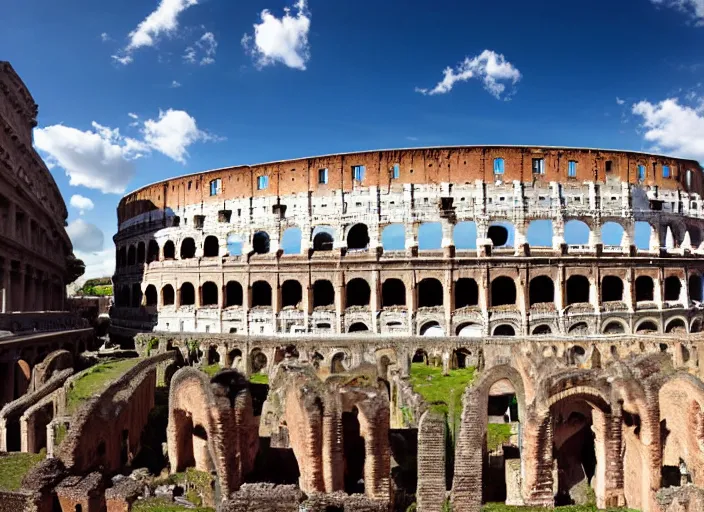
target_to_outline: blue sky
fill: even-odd
[[[69,230],[78,255],[88,262],[90,275],[111,273],[116,205],[123,193],[167,177],[224,166],[347,151],[400,147],[485,143],[587,146],[659,151],[704,160],[704,0],[636,0],[460,2],[443,1],[245,0],[126,0],[116,2],[34,0],[6,2],[1,13],[0,49],[29,87],[41,110],[34,143],[48,162],[70,209]]]

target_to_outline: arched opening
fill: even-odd
[[[554,284],[552,278],[542,275],[544,276],[538,276],[532,279],[529,284],[529,296],[530,306],[538,304],[554,304]]]
[[[474,279],[466,278],[460,278],[455,282],[454,289],[455,308],[457,309],[465,307],[474,306],[478,305],[479,292],[477,283]]]
[[[692,322],[690,326],[690,333],[697,333],[702,331],[702,320],[699,318],[695,318]]]
[[[442,243],[442,227],[440,222],[425,222],[420,225],[418,231],[418,250],[437,250],[441,249]]]
[[[381,241],[384,251],[396,251],[405,249],[405,226],[402,224],[389,224],[383,228],[381,236]]]
[[[281,239],[281,248],[284,254],[301,254],[301,245],[302,233],[300,227],[293,226],[285,230]]]
[[[148,285],[145,291],[146,301],[146,306],[157,306],[158,300],[156,287],[153,285]]]
[[[477,234],[476,223],[472,221],[463,221],[456,224],[453,231],[453,242],[457,250],[472,250],[477,248],[476,246]]]
[[[650,244],[651,236],[653,232],[653,228],[648,222],[640,221],[635,221],[634,237],[634,241],[637,249],[646,251],[650,249]]]
[[[495,223],[490,225],[487,231],[487,236],[492,242],[493,248],[510,248],[514,246],[515,232],[515,228],[511,223],[505,222],[501,222],[499,223]]]
[[[252,248],[255,253],[260,254],[264,254],[269,253],[270,249],[270,238],[268,234],[264,231],[259,231],[254,233],[252,240]]]
[[[251,351],[250,356],[251,363],[252,373],[266,373],[268,365],[268,360],[265,354],[258,348],[256,348]]]
[[[271,307],[272,303],[272,289],[269,283],[265,281],[256,281],[252,286],[252,307]]]
[[[189,237],[184,239],[181,244],[180,253],[180,259],[189,259],[195,257],[196,247],[194,239]]]
[[[545,325],[540,325],[536,327],[532,330],[532,334],[535,335],[547,335],[552,334],[552,330],[550,326],[543,324]]]
[[[666,333],[687,333],[687,328],[685,323],[683,319],[677,318],[667,323],[666,328]]]
[[[618,276],[604,276],[602,279],[602,285],[601,289],[602,297],[602,302],[623,301],[623,290],[624,292],[623,281]]]
[[[610,335],[625,334],[626,330],[624,324],[618,321],[611,321],[606,323],[603,329],[603,334]]]
[[[283,283],[281,290],[282,296],[282,307],[286,308],[287,307],[298,308],[302,301],[302,286],[297,280],[288,280]]]
[[[130,246],[127,255],[127,265],[130,266],[135,264],[136,262],[136,250],[135,246]]]
[[[587,323],[583,322],[577,322],[569,327],[568,334],[577,335],[589,335],[589,327]]]
[[[161,289],[162,301],[162,305],[165,306],[174,305],[175,301],[175,293],[174,289],[172,285],[166,285]]]
[[[348,333],[366,332],[370,332],[368,327],[365,323],[361,322],[356,322],[352,324],[351,324],[348,330]]]
[[[507,305],[515,305],[517,296],[515,281],[511,278],[507,276],[501,276],[494,279],[491,283],[491,306],[495,307]]]
[[[432,278],[427,278],[422,280],[418,284],[418,307],[437,307],[443,305],[443,288],[441,283],[439,280]]]
[[[179,305],[182,306],[195,305],[195,291],[194,286],[190,283],[186,282],[181,285],[180,292],[180,300]]]
[[[636,334],[654,334],[659,332],[658,325],[653,321],[647,320],[640,323],[636,328]]]
[[[142,294],[141,287],[139,283],[132,284],[131,293],[131,305],[133,308],[140,307],[142,300]]]
[[[214,282],[208,281],[203,284],[201,288],[201,306],[218,306],[218,301],[219,295],[218,286]]]
[[[342,412],[342,428],[343,450],[345,464],[344,467],[344,489],[346,493],[351,494],[357,493],[364,494],[364,475],[365,455],[366,451],[364,438],[361,434],[360,429],[360,423],[358,417],[358,410],[355,406],[351,412]]]
[[[219,364],[220,362],[220,355],[218,351],[216,346],[211,345],[208,349],[207,356],[207,363],[208,365]]]
[[[316,226],[314,229],[312,234],[313,238],[313,251],[332,251],[334,245],[333,228],[326,226]]]
[[[580,245],[584,246],[589,244],[590,228],[585,222],[576,219],[566,222],[564,230],[564,235],[565,243],[569,245]]]
[[[426,337],[444,337],[445,334],[443,329],[437,321],[430,321],[432,322],[427,322],[421,326],[419,334]]]
[[[204,257],[217,257],[219,254],[219,239],[215,236],[211,235],[206,237],[204,242],[203,249],[203,253]]]
[[[242,361],[242,354],[241,350],[237,349],[232,349],[234,350],[229,351],[227,357],[227,366],[235,369],[239,369]]]
[[[335,295],[334,288],[331,282],[326,280],[317,280],[313,286],[313,308],[322,307],[327,307],[334,306],[335,302]]]
[[[147,262],[150,263],[154,261],[159,261],[159,248],[158,243],[154,240],[150,240],[148,245],[147,254]]]
[[[585,348],[579,345],[574,345],[567,350],[565,354],[567,358],[567,363],[570,365],[580,365],[585,363],[587,359],[586,354]]]
[[[648,276],[639,276],[635,281],[636,302],[649,301],[654,301],[654,283],[652,278]]]
[[[461,348],[453,351],[453,356],[454,368],[461,369],[467,368],[473,366],[472,352],[465,348]],[[476,363],[476,361],[473,362]]]
[[[515,330],[513,326],[507,324],[503,324],[496,327],[493,332],[493,336],[515,336]]]
[[[465,323],[458,326],[456,333],[458,337],[468,337],[475,338],[483,336],[483,329],[481,324],[475,323]]]
[[[665,279],[665,301],[680,301],[681,287],[682,287],[680,279],[676,276],[670,276]]]
[[[520,469],[520,446],[513,433],[518,431],[519,414],[517,397],[515,388],[509,379],[500,379],[489,388],[486,405],[487,422],[486,443],[485,449],[479,447],[485,454],[483,480],[482,499],[486,502],[504,502],[507,498],[506,473],[507,466]]]
[[[406,304],[406,289],[403,280],[392,278],[384,281],[382,285],[382,307],[405,306]]]
[[[139,242],[137,246],[137,263],[144,263],[146,258],[146,247],[144,242]]]
[[[624,234],[624,229],[619,223],[609,221],[603,224],[601,232],[602,240],[603,245],[609,247],[616,247],[622,245]]]
[[[413,364],[420,364],[429,365],[429,358],[427,353],[422,349],[417,349],[414,353],[411,362]]]
[[[553,229],[553,224],[551,220],[541,219],[530,222],[526,234],[526,240],[530,247],[552,247]]]
[[[346,355],[342,352],[337,352],[331,360],[331,368],[330,370],[331,374],[345,373],[346,369]]]
[[[578,275],[574,275],[569,277],[566,284],[567,298],[567,305],[582,303],[589,303],[590,299],[590,284],[588,279],[586,276]]]
[[[229,281],[226,285],[226,300],[225,307],[238,306],[243,306],[243,287],[239,282],[235,281]]]
[[[163,252],[163,256],[165,260],[170,260],[175,259],[175,246],[174,242],[171,241],[167,241],[164,245]]]
[[[122,246],[118,251],[117,260],[117,267],[123,267],[127,265],[127,252],[126,247]]]
[[[349,250],[361,250],[366,249],[369,245],[370,240],[368,232],[368,227],[364,224],[359,224],[352,226],[349,230],[347,236],[347,246]]]
[[[363,306],[368,306],[370,302],[370,297],[371,291],[368,283],[364,279],[356,278],[351,280],[347,283],[345,288],[346,296],[346,307]]]
[[[227,251],[230,256],[238,256],[242,255],[243,244],[243,240],[241,236],[235,233],[230,233],[227,237],[226,244],[227,242]]]
[[[702,281],[701,277],[697,274],[691,274],[688,280],[688,285],[690,297],[690,301],[702,302]]]

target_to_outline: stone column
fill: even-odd
[[[634,280],[633,276],[634,272],[632,267],[627,269],[624,281],[624,288],[623,295],[624,301],[627,307],[629,312],[633,312],[634,310],[635,299],[634,296],[635,291],[633,286]]]
[[[589,240],[589,247],[591,251],[596,251],[598,245],[603,245],[601,237],[601,218],[595,217],[593,221],[592,228],[590,229]]]
[[[282,236],[282,225],[279,218],[274,222],[274,225],[270,231],[269,230],[266,232],[270,233],[269,246],[269,252],[274,254],[278,251],[280,247],[280,243]]]
[[[454,223],[449,219],[443,217],[441,220],[441,225],[442,235],[441,246],[443,249],[453,247],[455,246],[453,237]]]
[[[660,243],[660,236],[659,232],[660,226],[659,223],[657,227],[651,226],[649,241],[649,247],[650,251],[659,252],[661,246]]]
[[[560,263],[557,267],[557,273],[554,284],[555,286],[555,292],[554,301],[556,310],[559,318],[562,318],[563,314],[564,304],[565,299],[564,295],[565,291],[565,271],[564,264]]]
[[[301,227],[301,254],[308,256],[309,250],[313,248],[312,241],[312,226],[308,223],[304,223]]]
[[[405,248],[407,252],[412,252],[418,250],[418,232],[419,226],[412,221],[404,224],[405,234]]]
[[[685,308],[689,307],[689,285],[688,280],[686,275],[680,280],[682,285],[681,287],[679,300]]]
[[[483,322],[483,334],[488,337],[489,333],[489,328],[490,288],[488,269],[484,269],[478,281],[479,294],[478,295],[478,304],[480,308]]]
[[[336,316],[336,332],[339,334],[344,332],[344,312],[346,308],[345,292],[345,288],[344,281],[340,283],[335,283],[335,294]]]
[[[307,282],[303,288],[302,303],[305,315],[304,320],[304,325],[306,332],[310,332],[311,315],[313,310],[313,296],[311,283]]]
[[[524,335],[528,335],[528,312],[530,308],[530,299],[528,287],[529,287],[528,274],[527,268],[520,268],[518,274],[518,278],[516,282],[517,298],[517,304],[521,317],[523,333]]]
[[[408,335],[413,336],[415,332],[414,319],[417,311],[416,280],[415,272],[410,272],[410,283],[408,283],[406,290],[406,300],[408,315]]]
[[[453,279],[452,270],[445,270],[444,282],[447,284],[443,288],[443,299],[445,318],[445,325],[444,329],[446,336],[451,336],[455,334],[452,331],[452,317],[454,309]]]
[[[372,324],[372,330],[375,334],[379,334],[379,323],[378,319],[381,308],[380,292],[379,273],[378,269],[371,272],[371,278],[370,289],[371,293],[370,300],[370,304]]]
[[[279,280],[279,274],[275,272],[274,276],[274,280],[272,288],[272,310],[274,315],[275,323],[276,325],[276,319],[277,315],[280,311],[282,302],[282,293],[281,286]]]

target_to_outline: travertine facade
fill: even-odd
[[[639,153],[584,149],[490,146],[367,152],[226,169],[173,179],[143,188],[123,198],[118,209],[116,296],[113,334],[129,336],[141,331],[333,335],[354,332],[394,335],[496,336],[530,334],[578,334],[696,331],[702,328],[697,305],[702,299],[701,249],[704,218],[702,170],[696,162]],[[404,250],[389,250],[387,228],[403,237]],[[418,239],[435,233],[438,250],[419,250]],[[299,237],[302,254],[289,254],[280,249]],[[623,230],[619,242],[602,238],[602,231]]]

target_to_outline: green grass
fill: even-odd
[[[263,373],[255,373],[250,376],[250,382],[254,384],[268,384],[268,375]]]
[[[475,374],[475,368],[471,367],[463,369],[450,370],[448,376],[442,376],[442,366],[436,367],[422,363],[412,363],[410,373],[410,382],[415,392],[419,393],[432,408],[440,412],[449,413],[453,407],[457,421],[461,413],[462,404],[461,398],[467,386],[473,381]]]
[[[499,424],[497,423],[489,423],[487,426],[487,449],[493,452],[509,440],[511,436],[511,425],[504,423]]]
[[[68,415],[75,413],[85,400],[102,391],[108,387],[108,385],[134,366],[140,360],[137,358],[113,361],[98,364],[87,370],[80,378],[73,382],[72,388],[67,392],[66,399],[66,410]]]
[[[214,364],[203,366],[199,369],[204,372],[211,377],[213,377],[216,373],[222,369],[222,368],[219,363],[214,363]]]
[[[510,506],[500,503],[488,503],[482,507],[482,512],[545,512],[547,509],[540,507],[526,507]],[[639,512],[633,509],[621,508],[610,508],[605,511],[596,508],[596,506],[590,505],[572,505],[570,506],[565,506],[555,507],[554,510],[561,512]]]
[[[7,491],[16,491],[20,489],[22,480],[29,470],[44,459],[47,455],[44,449],[38,454],[22,453],[16,452],[0,455],[0,490]]]
[[[187,508],[173,503],[163,499],[154,498],[143,500],[138,500],[133,503],[131,510],[134,512],[179,512],[183,511],[198,512],[214,512],[216,509],[203,507],[195,508]]]

